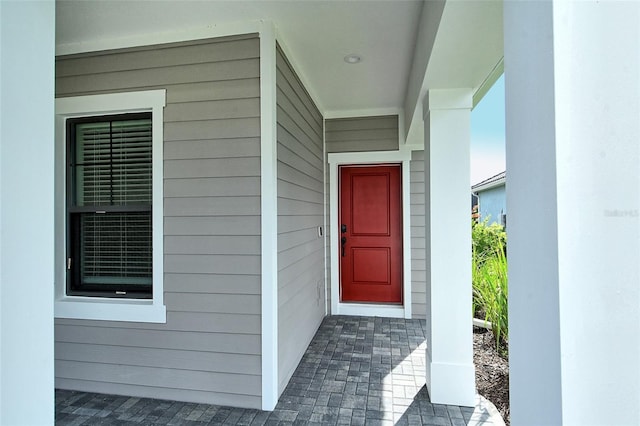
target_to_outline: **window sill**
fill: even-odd
[[[159,323],[166,323],[166,306],[159,304],[154,304],[152,300],[114,299],[83,297],[65,297],[54,301],[55,318],[95,320]]]

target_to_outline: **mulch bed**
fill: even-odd
[[[493,334],[490,330],[486,330],[478,327],[474,327],[474,362],[476,370],[476,385],[478,393],[494,404],[502,416],[507,426],[510,424],[509,396],[509,368],[508,359],[498,353],[495,347]]]

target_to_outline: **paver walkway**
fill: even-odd
[[[200,404],[60,390],[56,390],[56,425],[131,425],[135,424],[198,425],[214,424],[235,425],[433,425],[448,426],[471,425],[502,425],[502,420],[487,402],[478,397],[478,406],[474,408],[431,404],[425,386],[425,321],[366,317],[331,316],[325,318],[273,412]]]

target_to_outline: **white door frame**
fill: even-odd
[[[331,314],[336,315],[356,315],[403,318],[410,319],[412,315],[411,284],[411,248],[410,171],[411,149],[402,149],[398,151],[385,151],[333,153],[328,154],[329,172],[329,191],[330,195],[329,204],[329,219],[331,259]],[[339,296],[340,272],[338,253],[339,230],[338,223],[339,214],[338,210],[339,184],[338,166],[343,165],[374,164],[393,164],[402,164],[402,192],[401,196],[402,204],[403,236],[403,266],[402,270],[403,306],[376,304],[342,303]]]

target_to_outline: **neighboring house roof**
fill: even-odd
[[[478,192],[502,185],[504,185],[506,181],[506,171],[497,174],[476,184],[471,187],[472,192]]]

